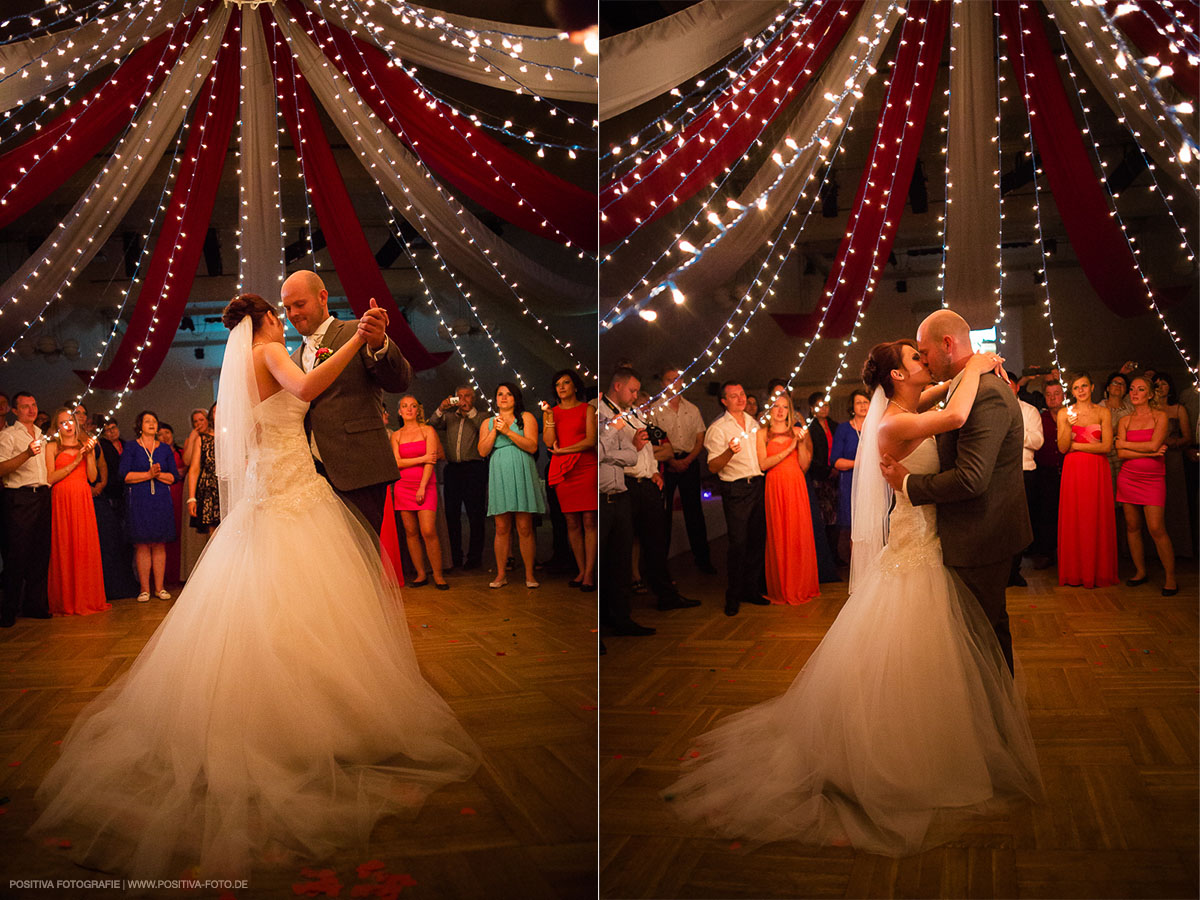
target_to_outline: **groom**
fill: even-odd
[[[1004,595],[1013,556],[1029,544],[1032,534],[1025,498],[1022,469],[1023,419],[1012,389],[991,372],[981,376],[977,396],[962,428],[936,436],[940,470],[937,474],[910,474],[900,463],[885,453],[881,463],[884,476],[894,489],[905,494],[913,505],[935,503],[943,560],[973,592],[994,630],[1011,673],[1013,666],[1012,643]],[[954,391],[972,351],[968,323],[954,312],[942,308],[926,318],[917,330],[917,345],[924,363],[936,381],[952,379],[948,395]]]
[[[413,369],[386,335],[387,316],[372,300],[371,308],[364,313],[360,324],[368,343],[325,392],[312,401],[305,423],[310,433],[310,444],[320,472],[349,507],[359,511],[378,537],[383,521],[387,485],[398,477],[395,461],[381,416],[383,390],[398,394],[408,388]],[[335,320],[328,312],[328,292],[317,273],[301,269],[288,277],[281,287],[281,298],[288,320],[304,338],[304,343],[291,357],[306,373],[323,360],[325,350],[335,351],[353,336],[360,322]]]

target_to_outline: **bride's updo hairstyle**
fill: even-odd
[[[227,329],[231,330],[247,316],[251,317],[253,330],[258,330],[266,314],[275,312],[261,296],[251,293],[245,293],[235,297],[225,308],[222,316],[222,320]]]
[[[894,369],[905,370],[903,359],[906,347],[916,349],[917,346],[913,340],[904,339],[896,341],[883,343],[874,346],[862,368],[862,380],[872,393],[876,387],[882,386],[886,397],[892,398],[894,387],[891,373]]]

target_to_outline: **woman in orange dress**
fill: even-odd
[[[766,560],[767,597],[772,603],[797,605],[808,601],[819,594],[817,557],[805,473],[812,459],[812,442],[807,430],[798,426],[795,412],[788,394],[782,391],[771,400],[766,428],[759,428],[756,437],[759,466],[766,472],[765,493],[765,509],[767,525]]]
[[[55,615],[85,615],[110,609],[111,605],[106,600],[99,538],[90,482],[99,476],[93,452],[95,438],[88,437],[81,444],[76,422],[71,410],[62,407],[54,415],[52,422],[57,441],[47,444],[47,462],[48,480],[51,486],[52,524],[51,556],[48,577],[48,595],[50,610]]]

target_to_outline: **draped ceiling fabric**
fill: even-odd
[[[1198,54],[1200,50],[1195,30],[1197,26],[1197,12],[1194,2],[1182,3],[1184,19],[1192,30],[1190,34],[1175,26],[1168,11],[1151,3],[1138,4],[1136,10],[1125,14],[1117,20],[1121,29],[1145,56],[1153,55],[1174,68],[1169,80],[1179,90],[1196,100],[1200,89],[1200,68],[1187,62],[1187,53]],[[1111,16],[1123,4],[1110,0],[1105,5]],[[1169,27],[1175,27],[1175,33],[1170,37],[1161,33]],[[1171,47],[1173,43],[1180,48],[1178,52]]]
[[[158,160],[183,121],[190,99],[194,97],[213,64],[229,15],[228,7],[220,6],[214,11],[197,38],[192,41],[151,100],[138,115],[103,171],[41,246],[0,289],[4,301],[48,302],[68,281],[71,271],[85,265],[102,247],[151,176],[154,166],[139,164],[142,160]]]
[[[514,25],[422,8],[428,21],[440,16],[449,26],[476,32],[481,40],[476,55],[492,67],[486,72],[483,66],[463,61],[462,49],[442,38],[448,31],[433,25],[415,31],[395,18],[381,22],[378,29],[371,28],[359,17],[349,17],[328,0],[305,0],[305,5],[326,19],[336,17],[343,27],[358,37],[384,48],[396,51],[406,63],[424,65],[465,80],[512,92],[529,91],[521,85],[531,86],[542,96],[554,99],[595,105],[597,90],[597,58],[586,53],[577,45],[553,39],[560,33],[553,29]],[[502,45],[502,35],[516,32],[528,38],[522,42],[521,62],[511,58]],[[547,81],[538,66],[551,67],[552,81]],[[494,49],[483,43],[485,37],[492,38]],[[518,70],[526,63],[531,71],[525,74]]]
[[[724,234],[721,240],[688,266],[671,273],[669,277],[684,294],[699,293],[730,281],[747,260],[763,249],[782,225],[791,207],[791,199],[801,194],[822,148],[815,138],[822,137],[832,140],[836,126],[830,122],[826,127],[827,134],[817,135],[825,116],[840,116],[846,124],[855,99],[848,93],[835,110],[818,103],[806,102],[797,106],[784,134],[771,150],[787,156],[792,152],[784,142],[791,138],[804,145],[794,162],[785,170],[779,183],[771,188],[778,174],[774,165],[761,167],[737,198],[741,205],[749,207],[767,190],[771,189],[766,209],[754,212]],[[866,71],[877,66],[900,15],[891,0],[871,0],[855,16],[839,48],[821,71],[810,92],[810,97],[840,96],[846,83],[860,70]],[[666,279],[652,279],[651,287],[641,286],[632,298],[634,305],[642,301],[652,286]],[[607,295],[601,298],[601,308],[612,309],[618,301],[618,296]],[[605,278],[602,288],[611,282]],[[714,236],[710,232],[704,242]]]
[[[994,19],[989,3],[959,3],[954,6],[954,34],[950,78],[950,100],[947,141],[948,191],[945,212],[945,266],[944,297],[948,306],[977,328],[986,327],[998,319],[1001,284],[1000,215],[1000,195],[997,187],[999,154],[993,138],[994,129],[980,126],[996,120],[997,108]]]
[[[657,22],[601,40],[603,89],[599,112],[601,121],[612,118],[664,93],[715,64],[741,46],[747,37],[760,33],[788,8],[788,3],[744,2],[737,0],[705,0]]]
[[[311,89],[326,109],[336,111],[333,122],[400,214],[435,246],[443,258],[471,281],[499,298],[510,296],[510,285],[527,300],[538,300],[543,311],[564,314],[595,314],[595,293],[593,285],[576,283],[554,273],[507,245],[451,196],[441,192],[415,158],[356,95],[328,62],[303,29],[287,17],[277,16],[277,22]],[[485,254],[505,276],[480,257]]]
[[[74,30],[67,36],[60,32],[0,46],[0,113],[43,95],[49,94],[78,79],[91,67],[107,63],[133,51],[137,44],[151,40],[169,29],[183,17],[183,11],[189,0],[161,0],[156,4],[139,4],[131,11],[121,10]],[[33,74],[23,78],[21,73],[26,65]]]
[[[764,55],[764,63],[739,92],[732,85],[680,132],[678,142],[671,142],[601,190],[600,243],[606,244],[625,238],[639,226],[671,212],[744,156],[767,122],[782,113],[801,97],[812,73],[820,69],[839,42],[861,6],[861,0],[816,0],[806,15],[775,35]],[[740,99],[750,96],[739,109],[734,96]]]

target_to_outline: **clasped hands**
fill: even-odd
[[[369,307],[360,318],[357,329],[357,334],[362,337],[368,348],[372,351],[377,351],[383,346],[386,339],[386,331],[389,321],[387,314],[383,309],[378,306],[374,298],[371,298]]]

